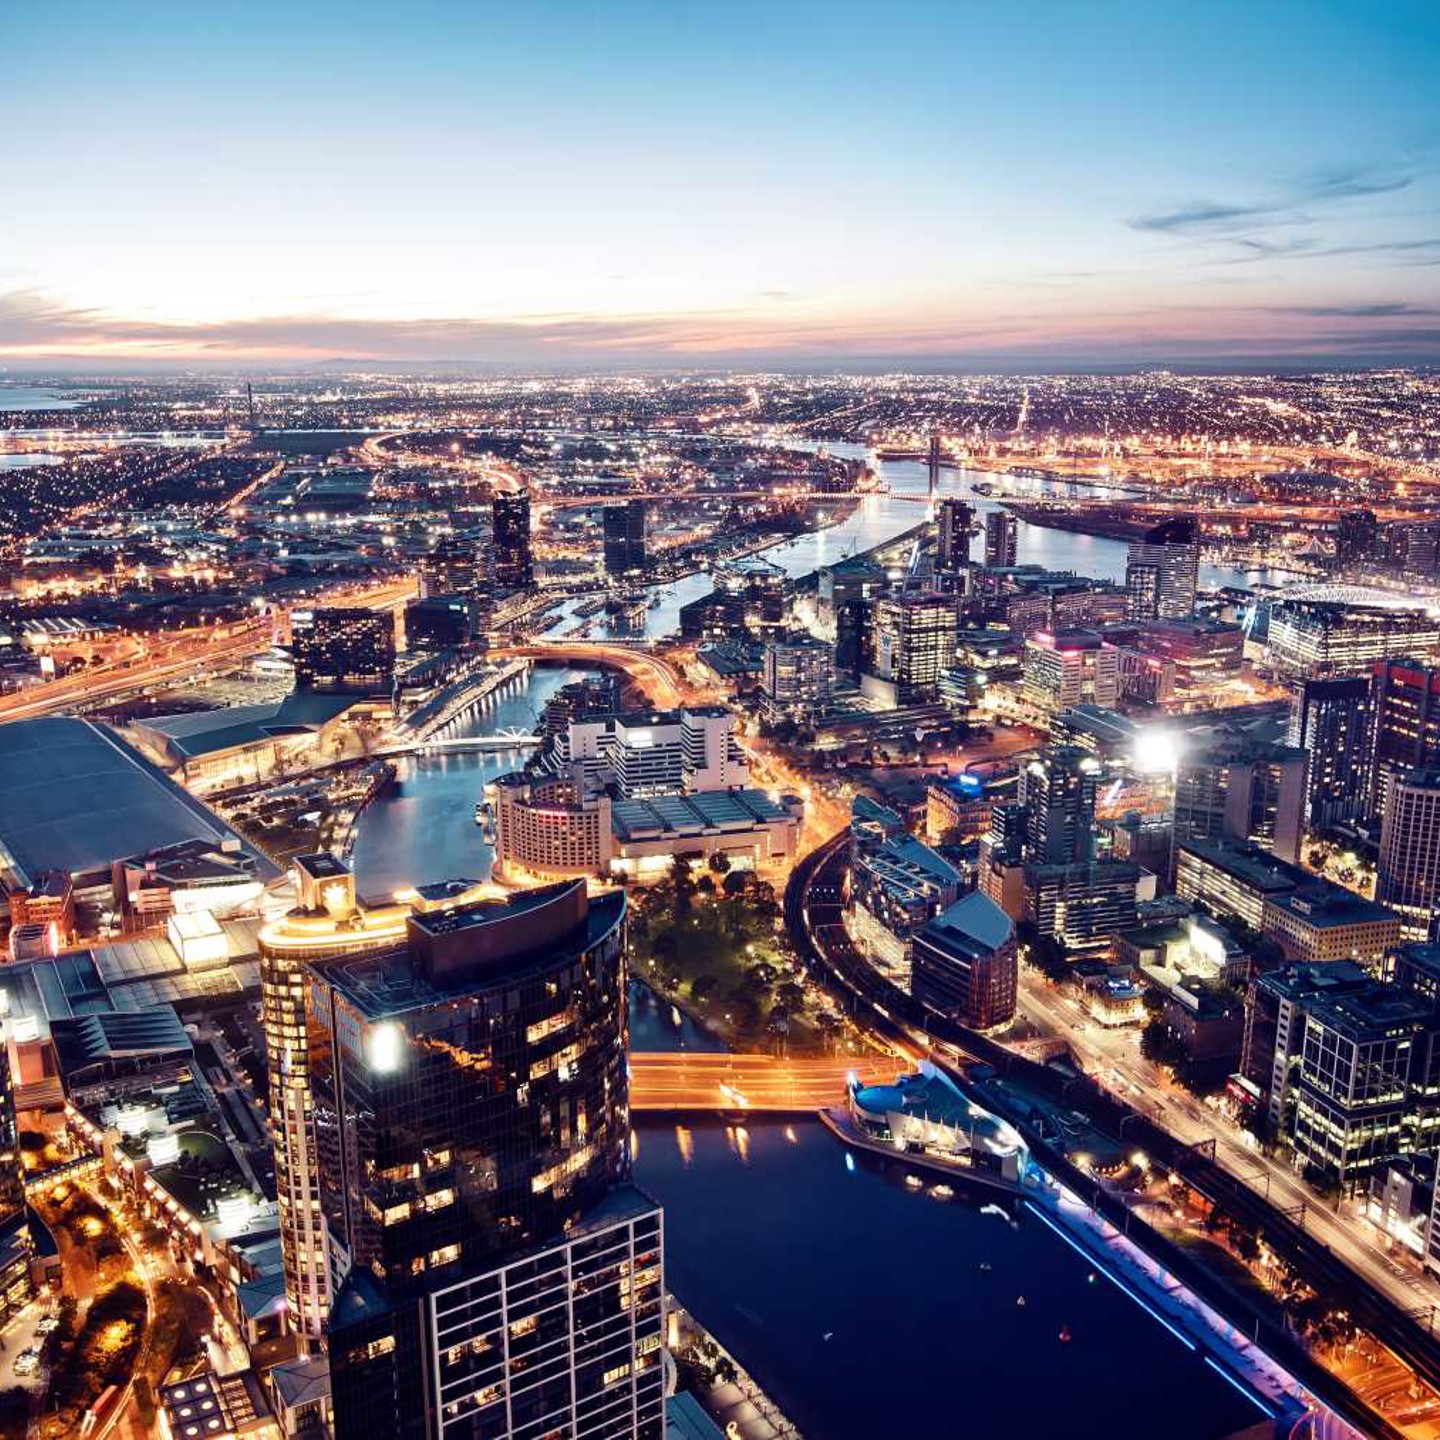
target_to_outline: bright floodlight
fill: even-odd
[[[1133,749],[1133,758],[1136,768],[1144,774],[1173,773],[1178,766],[1179,748],[1176,737],[1172,733],[1162,729],[1151,728],[1136,732]]]
[[[374,1026],[369,1030],[366,1041],[367,1059],[372,1072],[385,1074],[392,1073],[400,1068],[402,1053],[402,1035],[400,1027],[395,1022],[384,1022]]]

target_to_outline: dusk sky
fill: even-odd
[[[753,4],[114,4],[13,5],[5,18],[6,80],[0,91],[0,366],[309,363],[341,358],[535,365],[1036,365],[1436,362],[1440,350],[1440,6],[1429,4],[1115,3]]]

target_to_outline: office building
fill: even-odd
[[[622,576],[643,571],[647,562],[646,534],[647,509],[645,501],[636,499],[622,504],[604,506],[602,514],[604,571],[607,575]]]
[[[935,566],[937,574],[950,577],[958,576],[968,570],[972,530],[975,518],[974,508],[963,500],[947,498],[940,501],[937,510],[937,548]]]
[[[1372,510],[1356,509],[1340,513],[1336,522],[1335,560],[1340,567],[1362,565],[1376,558],[1378,534],[1377,519]]]
[[[1018,521],[1014,515],[1004,509],[996,509],[987,514],[985,522],[984,563],[987,568],[1007,568],[1016,566],[1018,551]]]
[[[911,953],[911,993],[920,1003],[970,1028],[985,1029],[1008,1023],[1014,1016],[1017,1001],[1018,957],[1014,922],[992,901],[976,890],[951,906],[914,934]]]
[[[1083,703],[1112,708],[1119,700],[1119,657],[1115,648],[1108,645],[1094,631],[1041,632],[1026,639],[1023,664],[1023,695],[1028,702],[1050,716]]]
[[[1027,864],[1023,870],[1025,914],[1041,936],[1054,939],[1069,951],[1108,952],[1118,935],[1136,926],[1137,896],[1142,874],[1138,866],[1125,861],[1100,861],[1071,864]]]
[[[1130,544],[1127,561],[1126,585],[1129,618],[1136,620],[1159,619],[1188,619],[1193,615],[1198,584],[1199,547],[1196,524],[1192,516],[1173,517],[1154,527],[1140,540]]]
[[[572,720],[567,729],[554,738],[553,765],[579,778],[586,790],[597,790],[611,784],[622,799],[745,788],[750,780],[747,763],[735,735],[735,715],[723,706],[697,706],[671,711],[642,711]]]
[[[660,1212],[630,1185],[623,891],[590,898],[580,880],[408,918],[403,943],[380,953],[318,959],[309,966],[310,1062],[322,1211],[341,1279],[328,1339],[336,1434],[358,1440],[450,1440],[454,1437],[568,1435],[659,1440],[663,1433],[664,1285]]]
[[[1431,655],[1440,643],[1440,622],[1424,608],[1399,606],[1363,600],[1293,598],[1269,606],[1267,654],[1271,664],[1280,676],[1290,679],[1331,676],[1361,676],[1383,659]]]
[[[860,795],[852,804],[850,863],[850,893],[853,904],[849,932],[864,953],[893,972],[902,972],[909,960],[911,936],[959,899],[964,882],[961,874],[948,860],[908,833],[900,815]]]
[[[489,536],[480,531],[469,530],[445,534],[435,542],[419,562],[420,594],[422,599],[437,596],[461,595],[473,598],[488,590],[490,581]]]
[[[460,648],[473,644],[480,635],[480,613],[477,601],[468,595],[437,595],[408,603],[403,614],[407,650],[412,653],[428,653]]]
[[[861,686],[876,697],[901,706],[934,699],[938,693],[940,676],[954,664],[956,631],[956,603],[953,597],[933,594],[910,594],[881,598],[874,603],[874,661]]]
[[[835,677],[834,650],[828,642],[802,632],[767,640],[763,656],[761,678],[764,710],[772,719],[787,718],[806,723],[822,718],[830,709]]]
[[[8,1045],[0,1048],[0,1326],[8,1328],[12,1319],[29,1303],[34,1293],[31,1277],[32,1248],[16,1113],[16,1066],[7,1053],[15,1044],[12,1026],[6,1025]]]
[[[1385,955],[1402,940],[1402,922],[1399,913],[1327,881],[1315,879],[1293,890],[1267,896],[1262,909],[1261,933],[1280,944],[1287,960],[1310,962],[1351,960],[1378,971]]]
[[[1259,1089],[1272,1136],[1288,1132],[1293,1114],[1293,1086],[1299,1070],[1306,1006],[1312,999],[1361,991],[1373,984],[1373,976],[1362,967],[1349,961],[1318,964],[1292,964],[1253,975],[1247,987],[1240,1073]]]
[[[528,590],[534,585],[534,567],[531,537],[530,495],[524,490],[497,494],[492,501],[492,562],[493,584],[500,590]]]
[[[1375,1165],[1390,1155],[1421,1149],[1432,1143],[1440,1113],[1440,1028],[1433,1003],[1390,985],[1374,982],[1362,987],[1307,999],[1290,1137],[1297,1162],[1313,1177],[1327,1179],[1346,1190],[1365,1180]]]
[[[1071,746],[1048,746],[1020,770],[1018,800],[1025,817],[1025,858],[1039,864],[1074,864],[1094,859],[1096,798],[1101,772],[1100,762],[1083,748]]]
[[[331,693],[386,695],[393,686],[396,654],[395,621],[390,611],[353,607],[332,607],[292,612],[291,619],[296,682],[298,688]]]
[[[1156,661],[1173,668],[1175,693],[1183,700],[1202,700],[1214,694],[1240,675],[1243,662],[1243,633],[1239,627],[1201,618],[1192,617],[1184,619],[1158,619],[1141,622],[1131,627],[1117,627],[1118,633],[1105,632],[1105,637],[1136,651],[1149,662]],[[1127,630],[1131,630],[1128,638],[1119,638]]]
[[[1267,900],[1292,892],[1310,883],[1313,877],[1294,864],[1284,861],[1259,846],[1236,841],[1190,840],[1176,843],[1175,888],[1180,899],[1201,905],[1221,920],[1234,919],[1258,934],[1263,928]]]
[[[1379,902],[1401,913],[1408,934],[1412,939],[1428,938],[1440,909],[1440,769],[1407,771],[1387,770],[1385,776],[1376,896]]]
[[[1370,682],[1361,676],[1339,679],[1310,679],[1302,681],[1293,697],[1286,743],[1306,754],[1305,821],[1308,831],[1319,832],[1360,818],[1365,812],[1369,777],[1368,738],[1370,719]]]
[[[620,711],[621,686],[619,673],[613,670],[604,670],[578,681],[565,684],[546,701],[538,733],[547,741],[567,732],[572,721],[602,718],[614,715]]]
[[[1259,734],[1221,726],[1206,731],[1192,730],[1185,735],[1175,769],[1174,830],[1176,844],[1226,838],[1260,844],[1287,861],[1298,861],[1304,830],[1307,762],[1306,751],[1279,744]]]
[[[1367,745],[1368,774],[1365,792],[1371,814],[1383,814],[1386,772],[1440,768],[1440,666],[1428,665],[1412,659],[1387,659],[1376,664],[1371,671]]]

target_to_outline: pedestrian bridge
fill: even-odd
[[[864,1083],[890,1083],[907,1068],[903,1060],[871,1056],[786,1058],[771,1055],[700,1052],[630,1052],[630,1104],[633,1112],[809,1113],[844,1103],[848,1081],[852,1075]]]

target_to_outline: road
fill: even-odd
[[[1027,970],[1021,977],[1021,1012],[1064,1038],[1085,1072],[1119,1099],[1155,1121],[1183,1143],[1194,1146],[1214,1139],[1216,1164],[1281,1208],[1298,1212],[1303,1205],[1305,1229],[1407,1314],[1440,1303],[1440,1286],[1388,1260],[1366,1237],[1367,1224],[1356,1217],[1330,1209],[1290,1168],[1247,1147],[1236,1130],[1192,1094],[1169,1081],[1158,1068],[1140,1056],[1134,1031],[1109,1030],[1097,1024],[1078,1004]]]
[[[842,1103],[850,1074],[867,1083],[889,1083],[899,1072],[899,1063],[870,1056],[843,1058],[819,1057],[783,1058],[769,1055],[699,1052],[632,1052],[630,1059],[630,1102],[632,1111],[727,1111],[810,1113]]]
[[[872,970],[851,944],[843,925],[844,832],[797,864],[785,895],[784,914],[804,960],[834,988],[853,1017],[876,1034],[926,1049],[944,1065],[983,1062],[1056,1101],[1085,1110],[1102,1130],[1123,1136],[1263,1238],[1316,1292],[1342,1302],[1356,1321],[1431,1383],[1440,1378],[1440,1344],[1412,1315],[1410,1305],[1396,1302],[1389,1285],[1379,1288],[1309,1229],[1301,1230],[1276,1197],[1272,1201],[1164,1129],[1151,1118],[1117,1101],[1092,1080],[1071,1078],[1027,1060],[993,1040],[929,1012]],[[1095,1208],[1117,1225],[1122,1225],[1170,1270],[1279,1358],[1315,1392],[1349,1419],[1359,1416],[1365,1433],[1395,1434],[1332,1375],[1298,1348],[1295,1338],[1228,1284],[1134,1215],[1126,1200],[1078,1169],[1061,1153],[1032,1131],[1026,1134],[1037,1160],[1078,1194],[1093,1190]]]
[[[271,646],[278,626],[288,624],[288,611],[230,625],[186,631],[150,642],[147,652],[139,660],[111,661],[0,698],[0,722],[31,718],[116,701],[155,687],[177,683],[202,671],[216,672],[236,669],[252,656],[261,654]],[[414,582],[407,580],[328,594],[318,603],[363,605],[376,609],[394,609],[414,594]]]

